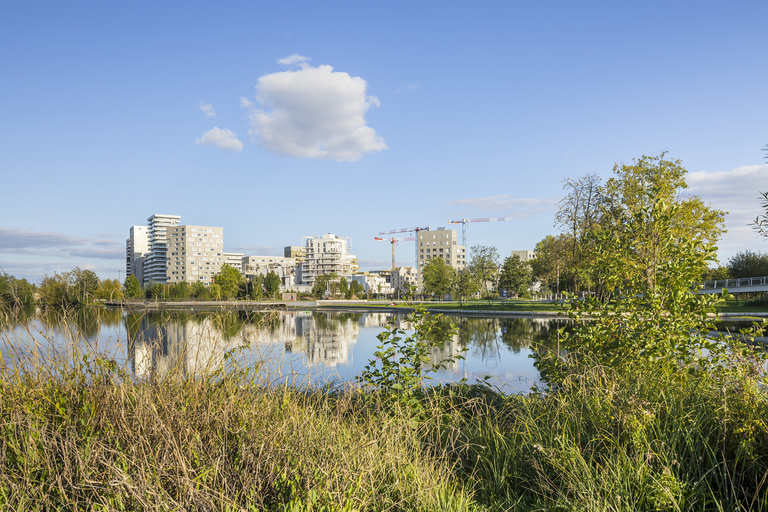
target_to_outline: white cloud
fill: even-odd
[[[205,104],[202,102],[200,102],[199,108],[206,116],[207,117],[215,117],[216,115],[215,110],[212,104]]]
[[[301,69],[270,74],[260,77],[256,86],[257,92],[256,96],[261,108],[253,108],[249,115],[252,127],[249,133],[256,138],[258,144],[268,151],[301,158],[331,159],[339,161],[357,161],[366,153],[387,149],[384,141],[371,127],[367,126],[364,116],[370,107],[380,105],[377,98],[366,95],[367,82],[359,77],[353,77],[344,72],[335,72],[331,66],[323,65],[316,67],[309,66],[305,57],[293,55],[278,62],[285,64],[299,64]]]
[[[215,127],[204,134],[201,138],[195,140],[197,144],[209,145],[213,145],[226,150],[238,152],[242,150],[243,146],[242,142],[238,140],[234,132],[228,129],[221,129]]]
[[[297,64],[302,67],[306,67],[308,64],[309,58],[297,54],[293,54],[289,56],[278,60],[278,63],[282,65],[292,65]]]
[[[503,215],[518,218],[527,218],[542,212],[552,211],[553,213],[558,200],[553,198],[516,198],[508,194],[501,194],[501,195],[473,198],[460,199],[448,202],[449,205],[459,205],[468,206],[476,210],[482,211],[503,213]]]
[[[240,104],[241,108],[251,109],[257,106],[255,103],[250,101],[246,98],[241,96],[240,100]]]
[[[730,171],[712,172],[701,171],[688,173],[687,178],[689,188],[683,193],[698,196],[713,207],[729,212],[725,217],[727,232],[718,244],[721,255],[721,263],[725,263],[729,257],[736,252],[748,249],[755,250],[768,250],[768,241],[759,237],[750,227],[751,222],[761,213],[759,193],[768,191],[768,165],[751,165],[736,168]]]

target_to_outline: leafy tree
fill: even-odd
[[[281,280],[277,273],[271,271],[266,274],[264,278],[264,288],[267,296],[272,298],[276,297],[276,296],[279,291],[281,283]]]
[[[198,281],[192,284],[192,296],[199,299],[207,299],[211,297],[209,290],[202,282]]]
[[[702,274],[701,281],[705,281],[724,280],[732,278],[730,271],[728,267],[720,265],[714,268],[709,268]]]
[[[51,276],[45,275],[42,280],[39,289],[41,300],[48,305],[64,305],[68,304],[67,299],[68,280],[64,274],[55,273]]]
[[[337,274],[333,273],[323,274],[317,276],[314,283],[312,291],[312,295],[318,298],[321,298],[325,296],[326,292],[328,292],[330,287],[330,283],[336,281],[338,278]]]
[[[220,286],[222,297],[228,299],[237,297],[238,291],[238,287],[243,279],[239,270],[226,263],[222,265],[219,273],[214,278],[214,283]]]
[[[575,291],[574,285],[575,281],[572,270],[575,266],[569,250],[570,242],[567,235],[553,236],[549,235],[536,244],[535,251],[536,256],[530,263],[532,271],[532,276],[553,292],[570,290]]]
[[[652,368],[666,367],[674,372],[683,367],[689,372],[702,371],[728,372],[735,365],[733,355],[747,359],[753,355],[747,345],[738,340],[733,343],[700,335],[705,332],[716,332],[715,305],[723,299],[715,295],[696,294],[694,285],[714,257],[714,246],[701,244],[700,233],[680,234],[679,221],[684,205],[669,200],[663,192],[654,195],[655,189],[642,199],[645,208],[624,216],[608,230],[601,231],[596,238],[597,254],[596,264],[610,294],[568,301],[569,316],[577,321],[572,331],[561,331],[561,338],[572,358],[587,355],[591,361],[621,370],[646,365]],[[569,369],[558,353],[549,358],[539,356],[537,364],[550,383],[556,384]]]
[[[255,275],[251,282],[251,286],[249,287],[250,295],[251,299],[256,300],[260,299],[263,295],[264,290],[263,285],[263,279],[261,275]]]
[[[70,304],[84,304],[90,302],[97,292],[99,285],[99,278],[93,271],[80,269],[79,267],[75,267],[74,269],[65,275],[68,282],[67,301]]]
[[[96,292],[96,297],[100,299],[109,300],[118,300],[122,299],[123,295],[122,287],[118,280],[114,279],[105,279],[99,283],[99,286]]]
[[[18,279],[3,272],[0,275],[0,302],[11,306],[29,305],[35,302],[35,297],[37,290],[35,286],[31,284],[25,279]]]
[[[147,287],[145,291],[147,298],[156,299],[164,299],[166,296],[166,287],[163,283],[149,282]]]
[[[348,297],[348,294],[349,290],[349,286],[347,281],[345,277],[342,277],[339,282],[339,291],[341,295],[348,299],[352,296],[350,292]]]
[[[760,252],[755,252],[748,250],[738,253],[729,259],[727,267],[731,277],[734,278],[759,277],[768,276],[768,254]]]
[[[518,255],[513,255],[505,259],[500,273],[499,284],[500,288],[513,293],[518,297],[524,294],[529,290],[532,280],[532,276],[530,267],[528,263],[522,261]]]
[[[456,270],[445,262],[444,258],[435,257],[430,259],[422,269],[422,281],[423,289],[426,294],[435,294],[441,301],[444,295],[450,293],[456,274]]]
[[[350,293],[350,298],[353,296],[357,296],[363,292],[364,291],[364,287],[361,283],[356,280],[352,280],[350,283],[348,293]]]
[[[495,291],[497,283],[499,266],[499,256],[496,247],[477,245],[472,247],[471,252],[472,256],[468,268],[473,276],[477,284],[479,289],[485,289],[485,296],[490,296],[489,287],[490,283],[490,291]]]
[[[144,294],[141,285],[138,279],[135,275],[131,274],[125,279],[124,286],[125,293],[126,297],[133,298],[141,298]]]
[[[181,281],[170,286],[168,292],[170,297],[174,299],[183,299],[191,297],[191,288],[189,284],[185,281]]]
[[[590,289],[594,280],[589,271],[589,260],[592,253],[591,246],[591,234],[599,223],[602,216],[605,203],[605,193],[599,176],[595,174],[588,174],[575,179],[565,179],[563,188],[568,191],[567,196],[560,201],[558,211],[555,217],[555,225],[561,226],[564,231],[562,240],[566,245],[569,262],[568,268],[564,270],[566,275],[570,277],[570,288],[575,292],[585,288]]]
[[[209,295],[212,300],[221,300],[225,298],[224,293],[221,286],[215,282],[208,286],[208,291]]]
[[[471,273],[468,269],[462,269],[457,272],[454,282],[453,288],[460,300],[465,302],[467,298],[475,294],[479,289],[477,284]]]

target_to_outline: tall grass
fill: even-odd
[[[364,392],[341,384],[317,388],[298,382],[275,384],[275,378],[256,363],[246,367],[234,356],[206,372],[188,373],[177,367],[142,379],[75,335],[64,348],[26,364],[8,356],[21,341],[6,329],[0,375],[0,510],[475,510],[768,510],[768,402],[765,391],[748,372],[725,381],[714,376],[663,371],[641,373],[628,368],[621,372],[584,364],[554,393],[505,396],[483,386],[439,386],[424,394],[417,414],[385,391]]]

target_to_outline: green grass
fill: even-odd
[[[445,510],[466,511],[535,510],[741,510],[768,511],[768,397],[752,374],[745,372],[727,380],[707,375],[628,368],[616,371],[589,364],[581,364],[556,392],[505,396],[483,386],[451,386],[431,389],[421,397],[422,406],[415,410],[393,394],[332,385],[317,389],[297,383],[278,384],[256,366],[242,367],[235,354],[219,367],[194,375],[176,368],[140,381],[80,339],[72,339],[66,349],[28,366],[15,365],[8,354],[19,353],[19,341],[6,331],[2,340],[4,358],[0,370],[0,510],[186,510],[215,511]]]

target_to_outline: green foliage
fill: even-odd
[[[456,274],[456,270],[452,267],[441,257],[433,257],[426,263],[422,269],[422,283],[424,294],[433,294],[442,300],[443,296],[449,293],[452,287]]]
[[[364,290],[364,286],[360,282],[356,280],[352,280],[349,286],[348,293],[351,295],[347,298],[351,298],[351,296],[359,296]]]
[[[49,305],[65,306],[82,305],[90,303],[95,297],[99,287],[99,280],[96,274],[90,270],[83,270],[76,266],[72,271],[61,274],[55,273],[54,276],[45,276],[42,281],[39,290],[42,301]]]
[[[106,279],[100,282],[95,294],[96,298],[107,300],[119,300],[123,298],[123,291],[122,286],[117,279]]]
[[[731,278],[757,277],[768,276],[768,254],[760,252],[755,252],[747,250],[738,253],[729,259],[727,266]]]
[[[460,300],[460,302],[464,302],[478,291],[478,286],[469,269],[462,269],[458,271],[454,280],[454,284],[453,289]]]
[[[337,274],[333,273],[326,274],[321,274],[316,277],[313,287],[312,291],[312,295],[317,298],[321,298],[325,297],[326,293],[330,294],[331,283],[336,282],[338,278]]]
[[[643,202],[647,207],[623,218],[624,222],[614,225],[612,231],[601,231],[596,238],[598,253],[597,266],[608,294],[570,299],[567,304],[568,315],[578,323],[572,331],[562,330],[561,341],[568,351],[594,359],[597,363],[618,369],[651,365],[696,372],[731,373],[741,362],[762,361],[762,353],[756,353],[740,340],[733,342],[722,337],[711,337],[706,334],[716,330],[715,306],[723,300],[717,295],[696,294],[694,286],[709,262],[714,260],[714,247],[702,245],[697,237],[680,236],[675,224],[681,206],[652,193]],[[536,363],[551,383],[557,384],[569,371],[562,366],[560,354],[549,353]]]
[[[237,297],[239,289],[239,284],[244,280],[239,270],[226,263],[222,265],[219,273],[214,278],[214,283],[218,285],[221,290],[221,296],[225,299],[229,299]]]
[[[276,298],[280,288],[281,284],[281,280],[279,276],[273,271],[269,271],[266,275],[263,280],[265,293],[268,297],[272,298]]]
[[[753,229],[761,236],[768,238],[768,192],[762,192],[761,195],[761,207],[765,212],[756,217],[752,224]]]
[[[484,291],[486,296],[495,291],[497,286],[499,266],[499,256],[496,247],[477,245],[472,247],[471,252],[472,256],[470,262],[467,266],[471,273],[479,289]]]
[[[15,306],[22,306],[34,304],[37,291],[35,286],[31,284],[25,279],[18,279],[3,272],[0,275],[0,304]]]
[[[366,388],[391,393],[401,397],[411,406],[418,407],[418,397],[422,395],[424,381],[432,379],[431,375],[450,364],[465,357],[461,354],[450,356],[437,363],[430,363],[430,355],[433,348],[440,347],[458,331],[452,323],[446,330],[440,324],[440,315],[431,315],[421,306],[417,306],[405,319],[413,325],[414,332],[408,335],[404,328],[398,327],[396,319],[390,320],[389,327],[377,336],[380,342],[374,354],[375,359],[370,360],[357,380]]]
[[[499,288],[507,291],[517,296],[521,296],[527,292],[532,283],[532,279],[530,266],[527,262],[523,262],[516,254],[505,259],[500,273],[499,282]]]
[[[124,288],[126,297],[131,298],[140,298],[144,296],[144,292],[141,287],[141,284],[138,279],[135,275],[131,274],[126,279],[124,283]]]

